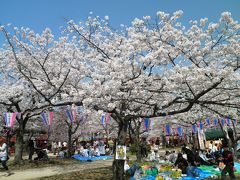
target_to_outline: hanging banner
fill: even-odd
[[[199,122],[199,126],[200,130],[203,130],[203,126],[204,126],[202,122]]]
[[[224,128],[225,123],[225,119],[221,119],[221,124]]]
[[[104,125],[105,123],[105,115],[103,114],[101,118],[101,124]]]
[[[171,125],[170,124],[167,124],[165,125],[166,135],[171,135]]]
[[[238,122],[238,120],[236,118],[234,121],[235,126],[237,126]]]
[[[73,116],[72,111],[71,111],[67,109],[66,112],[67,118],[71,121],[69,122],[73,122]]]
[[[183,135],[183,128],[181,127],[177,127],[177,131],[179,136],[182,137]]]
[[[49,112],[49,125],[52,126],[53,116],[54,118],[54,112]]]
[[[72,104],[72,109],[71,107],[72,111],[72,121],[76,122],[77,114],[77,106],[74,104]]]
[[[207,126],[210,126],[211,122],[210,119],[207,118],[206,121]]]
[[[48,125],[48,118],[46,113],[42,112],[41,115],[43,122],[45,125]]]
[[[52,124],[54,115],[54,112],[45,113],[43,112],[40,114],[44,124],[47,125],[49,125],[51,128]]]
[[[16,119],[17,113],[16,112],[10,113],[6,112],[8,113],[3,113],[4,122],[6,127],[8,127],[12,128],[14,125],[14,123]]]
[[[214,126],[217,126],[218,124],[218,119],[214,119]]]
[[[13,114],[11,116],[10,125],[11,129],[14,125],[16,119],[17,113],[15,112],[10,114]]]
[[[226,120],[226,123],[229,127],[231,125],[231,121],[228,117]]]
[[[199,128],[197,129],[198,131],[198,138],[200,149],[203,150],[205,149],[204,140],[204,134],[203,136],[204,131]]]
[[[106,124],[110,124],[111,118],[111,114],[113,113],[107,113],[106,120]]]
[[[192,126],[192,131],[195,135],[197,132],[197,126],[198,125],[194,124]]]
[[[150,119],[148,118],[144,118],[144,126],[146,131],[148,131],[150,126]]]

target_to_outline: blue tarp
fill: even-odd
[[[185,177],[178,178],[178,180],[203,180],[209,177],[217,174],[218,174],[219,176],[220,172],[217,173],[213,171],[210,171],[210,167],[208,171],[207,168],[201,169],[196,167],[196,168],[191,169],[192,173],[195,175],[197,175],[197,177],[194,177],[189,175]],[[145,176],[139,179],[140,180],[155,180],[155,177],[153,176],[147,175],[149,176]],[[234,172],[237,174],[240,173],[240,163],[235,162],[234,165],[237,171],[238,172]],[[168,176],[170,175],[169,172],[165,172],[167,173],[162,173],[158,174],[163,176],[168,174]],[[128,180],[134,180],[136,179],[132,177]],[[210,166],[212,169],[214,168]]]
[[[89,157],[84,157],[77,154],[75,155],[72,156],[72,157],[77,160],[84,161],[92,161],[101,160],[110,159],[113,157],[111,156],[103,156]]]

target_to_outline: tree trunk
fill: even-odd
[[[113,165],[113,179],[116,180],[124,180],[126,179],[124,175],[124,164],[125,160],[118,160],[114,158]],[[127,131],[128,123],[124,121],[125,122],[120,122],[119,124],[118,137],[116,146],[117,145],[125,145],[125,143],[127,135]]]
[[[19,164],[22,160],[23,150],[23,143],[24,129],[22,124],[19,124],[19,127],[16,134],[15,152],[14,162],[15,164]]]
[[[73,152],[72,145],[72,130],[71,126],[69,126],[68,135],[68,158],[70,158],[73,154],[73,153],[72,150]]]
[[[136,153],[136,157],[138,162],[141,162],[142,158],[141,149],[140,144],[140,140],[139,135],[140,127],[138,127],[137,126],[135,139],[136,151],[137,149]]]

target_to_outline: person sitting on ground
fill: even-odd
[[[41,149],[37,149],[36,151],[37,157],[33,159],[36,160],[41,160],[39,161],[45,160],[49,160],[49,158],[45,150]]]
[[[150,161],[156,161],[156,155],[154,151],[155,150],[151,150],[150,159]]]
[[[176,160],[174,164],[177,168],[181,169],[182,173],[183,174],[187,174],[188,163],[186,159],[184,159],[182,153],[178,153],[177,159]]]
[[[94,156],[94,150],[92,146],[89,146],[88,149],[88,157],[90,157]]]
[[[100,156],[100,152],[98,146],[99,145],[95,146],[94,151],[94,156]]]
[[[168,159],[170,163],[175,163],[176,160],[178,156],[178,154],[174,152],[176,151],[173,151],[169,154],[169,158]]]
[[[83,157],[88,157],[88,150],[86,146],[82,147],[84,148],[83,151]]]
[[[192,150],[191,150],[185,146],[183,147],[182,148],[182,152],[186,153],[187,155],[187,160],[190,164],[192,166],[196,166],[195,159],[195,155]]]
[[[62,159],[65,157],[63,148],[61,147],[59,150],[58,156],[61,160]]]

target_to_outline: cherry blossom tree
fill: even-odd
[[[4,60],[13,62],[17,72],[31,85],[32,89],[50,105],[64,105],[75,102],[87,109],[98,110],[100,114],[104,112],[110,113],[118,125],[118,137],[117,144],[124,145],[127,134],[128,124],[131,119],[159,117],[169,115],[175,115],[189,111],[197,104],[201,106],[216,107],[226,106],[232,108],[239,108],[239,60],[239,34],[240,26],[238,22],[233,20],[230,13],[224,12],[217,23],[208,23],[206,18],[191,22],[187,27],[183,26],[179,20],[183,11],[178,11],[170,15],[163,12],[157,12],[156,20],[147,15],[141,19],[135,19],[130,27],[124,26],[118,31],[114,31],[109,25],[109,18],[90,17],[84,22],[76,23],[70,20],[63,36],[57,41],[52,42],[51,32],[47,29],[41,36],[27,29],[17,30],[18,34],[10,36],[2,27],[8,42],[5,52],[6,56]],[[114,174],[114,179],[124,179],[124,160],[114,160],[113,166]],[[26,42],[16,36],[24,37],[28,37]]]

